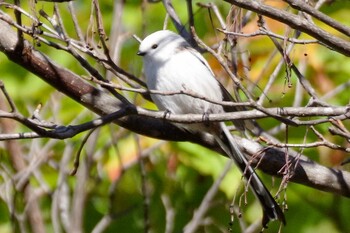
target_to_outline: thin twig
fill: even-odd
[[[196,232],[199,226],[203,225],[203,219],[206,213],[210,207],[211,205],[212,200],[218,191],[220,185],[222,181],[230,170],[232,166],[233,162],[229,160],[223,170],[219,177],[217,178],[210,188],[206,194],[197,210],[194,213],[192,218],[186,225],[183,230],[184,233],[189,233]]]

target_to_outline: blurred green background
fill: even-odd
[[[142,232],[145,228],[144,218],[145,211],[143,191],[145,187],[149,204],[147,208],[150,232],[164,232],[168,220],[173,224],[173,232],[180,232],[190,220],[215,180],[220,176],[228,160],[220,155],[194,144],[183,142],[163,142],[134,134],[114,125],[107,125],[95,131],[81,153],[81,164],[76,176],[67,175],[73,168],[74,158],[83,142],[86,132],[67,140],[40,139],[16,141],[29,168],[27,176],[15,170],[5,143],[0,141],[0,232],[20,232],[20,228],[30,230],[30,226],[19,227],[20,223],[12,214],[24,217],[23,224],[28,224],[23,189],[18,189],[18,183],[24,176],[37,193],[37,198],[47,232],[69,232],[69,218],[74,221],[73,212],[77,188],[81,183],[86,196],[82,206],[83,217],[82,228],[84,232],[92,232],[104,216],[110,214],[111,220],[103,232]],[[82,123],[98,117],[55,90],[37,77],[10,61],[1,52],[0,57],[0,77],[21,114],[30,116],[39,103],[44,104],[40,115],[43,119],[64,125]],[[291,233],[331,233],[350,232],[348,221],[350,210],[350,199],[320,191],[289,182],[287,189],[280,194],[280,200],[285,200],[288,207],[286,214],[287,225],[280,232]],[[113,9],[118,1],[99,0],[105,29],[109,36],[112,24],[118,24],[123,34],[123,40],[120,52],[120,67],[137,76],[142,77],[142,61],[136,54],[139,43],[131,36],[135,34],[141,38],[150,33],[163,28],[166,12],[161,2],[151,3],[132,0],[123,2],[121,22],[113,22]],[[306,64],[305,75],[321,97],[342,84],[348,82],[350,74],[350,60],[322,46],[313,44],[309,45],[296,45],[291,55],[293,62]],[[231,226],[229,207],[234,197],[237,206],[244,187],[240,172],[233,166],[221,184],[218,192],[210,203],[204,224],[197,232],[241,232],[237,217]],[[265,66],[275,47],[268,38],[262,37],[240,38],[238,43],[243,44],[250,59],[249,76],[244,73],[242,66],[238,71],[244,85],[249,86],[256,81],[256,85],[252,90],[253,95],[259,96],[276,64],[281,60],[280,56],[275,56],[268,67]],[[196,30],[200,38],[210,46],[223,37],[216,29],[220,26],[213,12],[197,6],[197,1],[193,1]],[[292,87],[287,87],[285,69],[282,69],[267,96],[266,107],[279,106],[291,106],[295,96],[296,78],[293,74],[291,78]],[[322,147],[302,150],[304,154],[326,166],[338,167],[348,154]],[[71,55],[63,51],[58,51],[42,43],[34,47],[46,54],[54,61],[80,75],[87,75],[85,71]],[[350,25],[350,1],[335,1],[331,4],[325,4],[321,11],[343,23]],[[261,221],[261,207],[249,191],[247,199],[248,204],[241,203],[242,222],[247,225]],[[78,0],[74,3],[80,26],[84,34],[89,34],[91,2]],[[303,143],[307,133],[306,142],[312,142],[318,139],[305,127],[289,128],[288,143]],[[76,38],[67,3],[59,3],[58,7],[63,17],[67,33],[72,37]],[[188,26],[186,1],[178,0],[172,2],[182,22]],[[326,100],[331,104],[343,106],[348,104],[350,92],[346,90]],[[126,97],[140,106],[154,109],[154,105],[137,94],[126,92]],[[273,194],[277,191],[281,180],[259,173]],[[346,142],[327,133],[329,125],[324,124],[316,127],[328,140],[346,146]],[[224,74],[213,57],[205,54],[215,73],[225,81]],[[36,3],[36,11],[41,9],[52,16],[53,3],[41,2]],[[286,26],[271,20],[266,21],[274,32],[284,34]],[[214,1],[225,20],[231,6],[221,1]],[[259,121],[267,130],[273,128],[278,123],[270,118]],[[241,30],[252,33],[256,28],[256,18]],[[279,223],[274,222],[263,232],[278,232]],[[103,74],[107,73],[103,67],[91,58],[86,58]],[[27,132],[26,128],[17,123],[14,132]],[[57,194],[67,198],[65,202],[57,204]],[[268,1],[276,7],[285,7],[281,2]],[[285,132],[277,135],[281,141],[285,142]],[[23,8],[30,12],[28,2],[23,2]],[[303,105],[309,101],[308,96],[304,92]],[[144,156],[142,165],[138,162],[140,154]],[[302,34],[300,39],[311,39],[306,35]],[[174,218],[167,220],[166,216],[172,213]],[[169,29],[175,30],[169,20]],[[11,10],[1,8],[12,15]],[[26,37],[31,43],[33,38]],[[31,23],[25,19],[24,23]]]

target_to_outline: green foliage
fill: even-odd
[[[138,137],[116,126],[103,126],[85,146],[81,154],[79,171],[86,165],[88,170],[87,181],[84,189],[87,196],[83,208],[83,228],[85,232],[91,232],[105,215],[111,214],[112,221],[104,232],[141,232],[145,229],[144,216],[145,208],[148,212],[149,225],[153,232],[164,232],[167,223],[166,216],[171,209],[174,213],[173,232],[181,232],[201,203],[208,190],[221,174],[228,160],[211,151],[190,143],[168,143],[149,153],[143,161],[145,176],[143,181],[137,155],[158,142],[142,137]],[[60,185],[61,173],[60,166],[64,166],[68,196],[72,198],[80,181],[79,175],[67,176],[73,168],[73,162],[85,135],[85,133],[63,141],[49,139],[19,140],[25,161],[29,164],[33,161],[40,163],[37,173],[28,179],[28,184],[42,192],[38,199],[47,232],[54,232],[51,217],[53,193]],[[72,100],[62,95],[37,77],[10,61],[0,52],[0,78],[22,114],[29,117],[40,103],[44,104],[41,116],[46,120],[65,125],[82,123],[97,117]],[[290,233],[298,232],[303,233],[315,232],[324,233],[350,232],[350,227],[347,223],[348,209],[350,203],[348,199],[290,183],[286,192],[288,208],[286,212],[287,226],[283,227],[281,232]],[[119,24],[127,35],[120,54],[120,67],[138,76],[142,73],[141,59],[135,55],[139,44],[130,35],[135,34],[142,38],[146,35],[163,27],[166,11],[161,3],[146,4],[140,1],[125,1],[122,18]],[[236,167],[232,167],[220,185],[219,190],[211,202],[205,219],[210,223],[201,227],[197,232],[228,232],[230,219],[229,207],[234,197],[236,205],[241,200],[240,206],[244,222],[250,224],[261,220],[261,208],[253,196],[249,193],[247,198],[248,204],[244,204],[243,184],[241,174]],[[309,65],[306,72],[309,81],[314,84],[320,82],[321,77],[326,86],[317,86],[316,92],[323,95],[348,80],[350,73],[350,60],[325,48],[302,45],[298,45],[294,57],[296,62],[306,59]],[[0,214],[0,232],[12,232],[18,223],[11,219],[12,211],[3,199],[14,197],[14,210],[19,214],[24,214],[26,207],[23,191],[14,188],[15,178],[10,176],[16,174],[6,146],[2,141],[0,145],[0,154],[1,172],[12,178],[6,184],[2,174],[0,180],[1,189]],[[274,48],[269,38],[260,38],[238,41],[246,44],[247,51],[255,53],[251,58],[250,77],[246,77],[240,68],[239,72],[246,87],[256,80],[269,58],[270,53]],[[266,94],[270,101],[265,101],[266,106],[292,106],[297,81],[295,75],[290,76],[292,87],[287,87],[285,68],[279,73],[271,92]],[[196,32],[210,45],[215,44],[219,35],[216,29],[219,24],[211,11],[197,7],[194,3]],[[46,54],[57,63],[80,75],[88,74],[69,53],[53,49],[42,43],[36,48]],[[312,142],[318,139],[308,127],[290,127],[288,133],[275,134],[283,143],[288,136],[288,143],[304,143],[303,138],[307,133],[307,142]],[[88,32],[90,7],[91,2],[77,0],[75,3],[79,22],[84,34]],[[332,5],[323,7],[323,11],[338,19],[349,18],[349,9],[341,4],[349,4],[349,1],[334,1]],[[107,35],[111,31],[114,1],[99,0]],[[321,155],[330,158],[333,154],[323,148],[313,148],[302,151],[313,160],[322,161],[331,166],[338,165],[331,159],[324,159]],[[276,64],[280,61],[280,57],[276,56],[257,85],[252,91],[255,96],[259,96]],[[185,0],[178,0],[173,3],[183,23],[188,26]],[[342,92],[329,101],[336,105],[346,105],[349,101],[349,92]],[[271,129],[277,125],[278,121],[269,118],[257,121],[266,129]],[[136,99],[138,104],[148,108],[155,108],[138,95],[127,94],[130,100]],[[36,5],[36,9],[42,9],[51,14],[53,10],[53,3],[41,2]],[[76,38],[72,21],[67,19],[64,23],[69,36]],[[67,3],[61,3],[59,9],[64,18],[70,19]],[[215,1],[225,17],[231,5]],[[90,57],[86,56],[93,67],[105,74],[104,68]],[[327,137],[331,137],[327,125],[320,125],[316,128]],[[278,232],[279,225],[275,221],[265,232]],[[232,227],[232,232],[240,232],[239,221],[236,217]],[[145,185],[149,204],[146,208],[141,185]],[[17,124],[15,132],[29,132],[26,127]],[[164,196],[170,200],[170,210],[164,205]],[[332,138],[333,143],[346,144],[342,139]],[[67,163],[60,165],[66,153],[70,156]],[[272,187],[271,179],[264,176],[269,188]],[[145,4],[145,11],[142,14],[141,5]],[[170,22],[168,28],[175,30]],[[304,99],[302,103],[307,104],[308,99]],[[213,68],[215,73],[222,70]],[[44,162],[37,159],[41,155]],[[279,185],[273,184],[275,191]],[[340,153],[341,159],[346,155]],[[346,24],[349,20],[341,20]]]

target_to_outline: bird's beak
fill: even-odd
[[[139,51],[138,50],[137,55],[142,56],[143,56],[147,53]]]

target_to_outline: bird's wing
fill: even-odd
[[[186,47],[187,50],[197,59],[209,70],[213,77],[215,77],[215,76],[207,61],[204,58],[198,51],[191,47]]]

